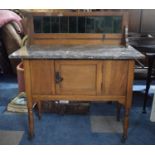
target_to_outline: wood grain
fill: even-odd
[[[53,100],[64,100],[77,101],[121,101],[120,103],[124,106],[125,101],[126,97],[124,96],[116,96],[112,95],[108,96],[105,96],[101,95],[103,96],[89,95],[32,95],[33,99],[36,100],[46,100],[44,101]],[[103,103],[105,102],[101,102]]]
[[[34,125],[33,110],[32,112],[33,106],[32,94],[31,87],[31,79],[30,68],[29,61],[27,60],[23,60],[24,68],[25,85],[26,93],[28,104],[27,103],[28,111],[28,119],[29,131],[29,135],[31,139],[34,135]]]
[[[134,77],[134,70],[135,62],[132,60],[129,61],[128,78],[127,83],[127,88],[126,103],[126,107],[129,108],[131,107],[132,101],[132,96],[133,94],[132,89]]]
[[[63,95],[68,94],[72,94],[76,95],[78,94],[95,95],[97,92],[97,61],[85,61],[80,60],[76,61],[56,61],[56,72],[59,72],[63,79],[63,81],[57,84],[56,91],[57,94]]]
[[[128,76],[128,61],[121,61],[123,60],[118,61],[108,60],[103,62],[103,79],[102,94],[105,95],[126,95],[127,84]]]
[[[32,112],[33,105],[33,101],[37,101],[38,105],[39,107],[40,105],[41,101],[54,100],[84,101],[116,101],[124,107],[125,111],[124,117],[123,132],[123,138],[125,139],[127,138],[129,121],[129,111],[131,107],[132,97],[132,89],[134,70],[134,60],[72,60],[24,60],[25,77],[26,87],[26,91],[28,102],[28,108],[29,130],[29,134],[31,137],[34,135],[34,131],[33,110]],[[58,71],[63,79],[63,80],[58,83],[55,83],[55,76]],[[39,115],[41,118],[41,111],[40,106],[39,108]]]
[[[86,33],[82,34],[83,33],[75,33],[77,34],[72,33],[68,34],[70,33],[59,33],[57,34],[53,33],[53,34],[51,33],[47,34],[44,33],[40,34],[32,34],[32,37],[36,39],[38,38],[39,40],[39,38],[42,39],[40,38],[45,39],[59,39],[57,38],[62,39],[119,39],[123,38],[123,36],[120,32],[120,34],[113,34],[115,33],[107,34],[101,34],[93,33],[95,34],[91,33],[93,34]]]
[[[31,60],[30,63],[31,80],[31,85],[32,93],[35,94],[39,94],[50,95],[55,93],[55,88],[54,73],[55,75],[54,70],[54,61],[46,60],[47,61],[39,60]]]
[[[118,39],[119,40],[115,39],[117,40],[110,40],[94,39],[89,40],[87,39],[33,39],[31,43],[31,44],[36,45],[61,45],[61,44],[66,45],[80,45],[84,44],[99,45],[122,45],[122,40]]]
[[[39,12],[31,12],[30,14],[33,16],[114,16],[112,15],[119,16],[123,16],[124,13],[126,13],[126,11],[107,11],[109,12],[105,11],[99,11],[87,12],[83,12],[77,11],[79,12],[74,12],[70,11],[64,12],[58,10],[57,12],[51,12],[47,11]]]

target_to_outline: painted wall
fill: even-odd
[[[128,10],[129,12],[129,32],[147,33],[149,33],[155,35],[155,9],[149,9],[151,10],[145,9],[147,10],[136,9],[138,10]]]

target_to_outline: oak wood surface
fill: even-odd
[[[90,60],[75,60],[77,61],[71,60],[31,60],[30,63],[31,79],[29,79],[31,82],[32,95],[36,97],[37,96],[45,99],[46,97],[52,99],[64,99],[81,100],[92,100],[96,101],[113,99],[111,100],[120,100],[121,104],[125,104],[125,99],[128,92],[132,92],[131,87],[133,78],[130,78],[133,73],[127,70],[130,69],[133,71],[133,66],[132,62],[124,60],[103,60],[105,61],[97,60],[98,61]],[[63,79],[60,83],[56,84],[55,81],[55,72],[59,72]],[[131,100],[128,101],[130,107],[131,105]],[[130,83],[128,85],[128,79],[130,79]],[[129,63],[132,67],[129,68]],[[131,94],[128,98],[130,99]]]
[[[117,101],[124,106],[125,105],[126,97],[124,96],[116,96],[112,95],[108,96],[105,96],[101,95],[103,96],[89,95],[70,95],[66,94],[68,95],[32,95],[32,98],[35,100],[46,100],[44,101],[49,100],[62,100],[77,101]]]
[[[77,61],[71,60],[24,60],[25,74],[26,87],[26,91],[28,99],[28,110],[29,128],[29,132],[30,136],[33,136],[34,132],[33,111],[32,113],[33,103],[35,101],[40,104],[40,101],[49,100],[59,100],[82,101],[116,101],[120,104],[125,108],[124,120],[123,129],[123,138],[127,137],[128,126],[129,122],[129,111],[131,107],[132,99],[132,86],[134,70],[134,60],[75,60]],[[60,74],[64,79],[59,83],[55,83],[55,78],[56,72],[60,72]],[[39,116],[41,116],[41,108],[40,111]]]
[[[72,94],[76,95],[79,94],[96,95],[97,91],[97,76],[99,76],[95,73],[97,73],[97,61],[83,61],[79,60],[81,61],[56,61],[55,65],[56,69],[55,68],[56,72],[59,72],[63,79],[63,81],[57,84],[56,87],[56,94],[64,95],[65,94]]]
[[[28,108],[28,115],[29,131],[29,135],[31,139],[34,135],[34,125],[33,110],[32,112],[33,106],[32,94],[31,87],[31,80],[30,67],[29,62],[28,60],[24,60],[23,62],[24,66],[24,70],[25,84],[26,94],[28,102],[27,106]]]
[[[79,12],[74,12],[70,11],[64,12],[59,11],[55,12],[44,11],[42,12],[30,12],[29,15],[34,16],[114,16],[112,15],[119,16],[124,16],[122,15],[127,14],[127,11],[107,11],[109,12],[105,11],[101,11],[85,12],[81,12],[77,11]]]
[[[102,75],[103,80],[102,93],[104,95],[123,95],[125,96],[127,92],[127,88],[128,72],[128,61],[121,61],[123,60],[117,61],[107,60],[103,62],[103,77]]]
[[[126,106],[127,108],[131,108],[132,100],[132,94],[133,96],[132,89],[134,77],[134,68],[135,64],[134,60],[130,60],[129,62],[128,75],[127,85],[126,100]]]
[[[50,95],[55,93],[55,89],[54,74],[54,61],[46,60],[47,61],[39,60],[31,60],[30,63],[31,80],[31,84],[32,94],[39,94]]]
[[[32,39],[31,44],[36,45],[56,45],[54,44],[59,45],[80,45],[84,44],[95,45],[122,45],[122,40],[118,39],[114,40],[116,39],[111,40],[99,39],[48,39],[44,38],[46,39]]]
[[[51,34],[53,33],[46,34],[48,33],[44,34],[46,33],[42,33],[40,34],[32,34],[33,39],[34,38],[46,39],[50,38],[48,39],[59,39],[57,38],[62,39],[106,39],[104,38],[109,39],[119,39],[123,37],[124,36],[120,33],[121,34],[113,34],[115,33],[107,34],[101,34],[93,33],[91,34],[87,33],[81,34],[83,33],[69,33],[71,34],[67,33],[61,33],[55,34],[56,33]]]

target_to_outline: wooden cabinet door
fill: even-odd
[[[120,61],[114,60],[106,60],[103,62],[102,71],[103,75],[102,76],[102,95],[112,96],[110,95],[119,96],[125,96],[127,92],[127,85],[128,75],[129,61],[125,61],[121,60]]]
[[[89,61],[75,60],[76,61],[71,60],[63,61],[59,60],[61,61],[56,61],[55,66],[56,67],[55,72],[58,76],[61,76],[61,81],[56,83],[56,93],[60,95],[96,95],[97,91],[97,61]]]
[[[50,60],[31,60],[30,63],[30,67],[31,83],[32,88],[31,86],[31,88],[32,94],[39,95],[49,95],[54,94],[55,89],[54,78],[54,61]]]

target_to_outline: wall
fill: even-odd
[[[140,9],[134,10],[132,9],[127,11],[129,11],[129,32],[144,33],[149,33],[155,35],[155,9],[149,9],[151,10],[146,9],[144,10]]]

